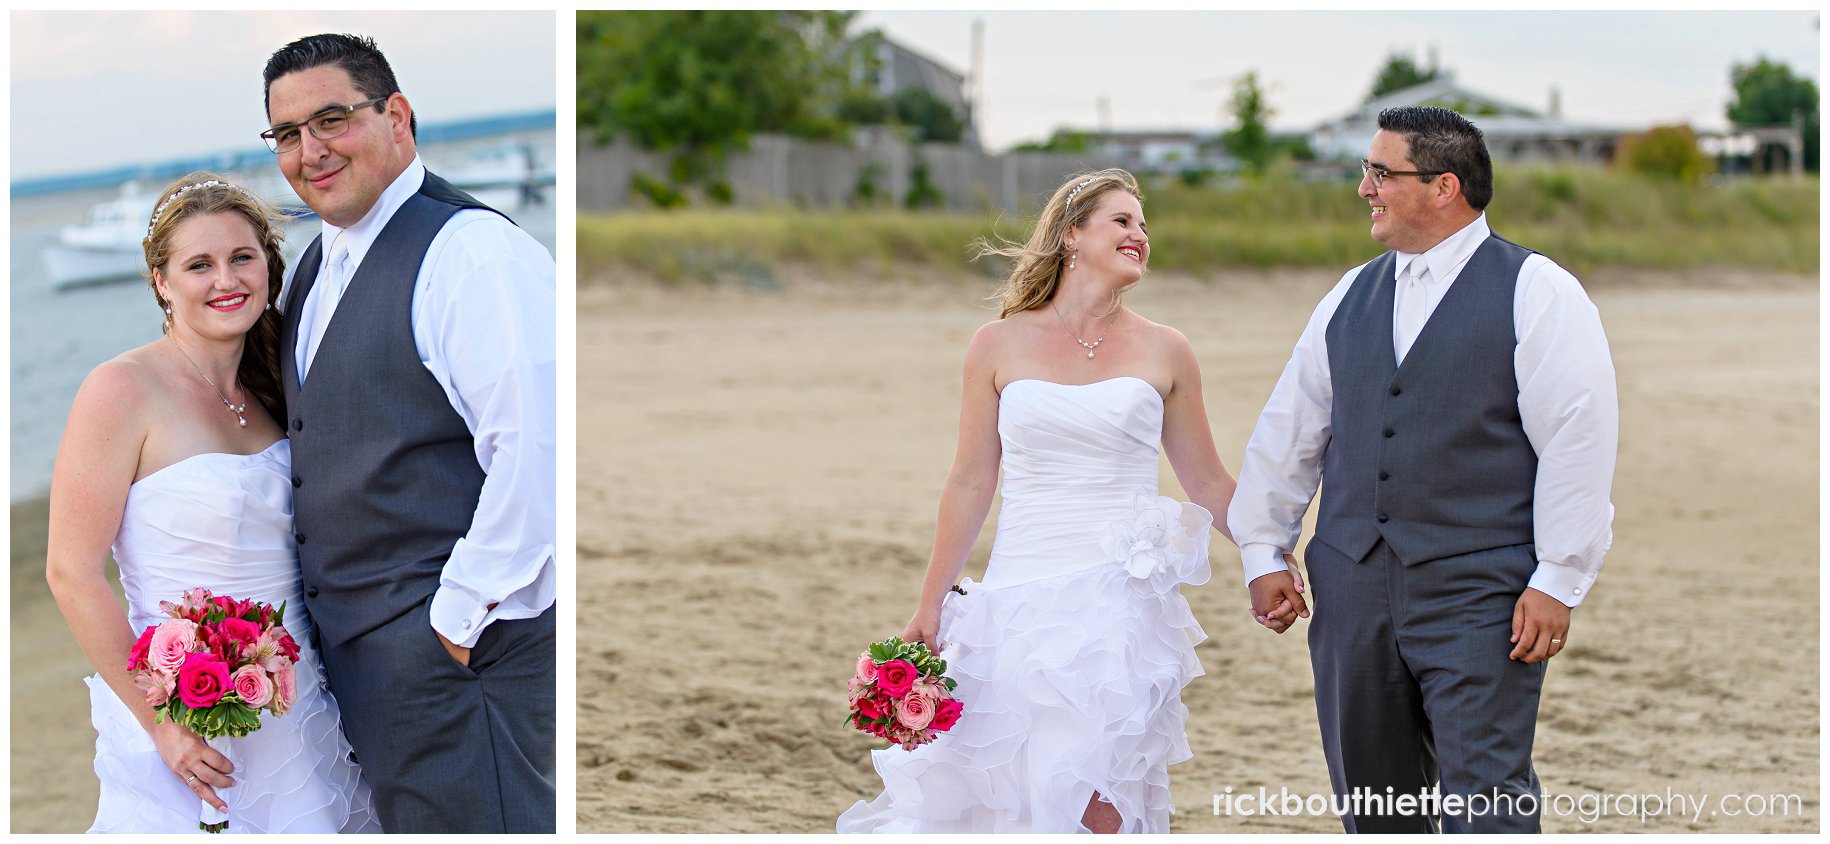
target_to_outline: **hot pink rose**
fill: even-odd
[[[257,665],[244,665],[231,674],[231,683],[235,692],[249,707],[258,709],[268,704],[273,697],[274,685],[263,668]]]
[[[936,731],[946,731],[956,724],[964,707],[959,701],[951,699],[941,699],[937,705],[935,714],[929,726]]]
[[[273,673],[274,691],[270,704],[270,709],[277,715],[283,715],[289,711],[297,700],[296,669],[289,661]]]
[[[128,672],[140,669],[149,652],[152,638],[156,627],[149,626],[136,641],[130,650],[130,656],[127,667]]]
[[[927,728],[935,715],[935,703],[932,698],[921,694],[911,694],[902,698],[896,708],[896,717],[899,722],[910,729],[918,731]]]
[[[227,664],[213,655],[204,653],[191,653],[186,655],[184,663],[178,674],[178,693],[181,700],[187,707],[194,709],[207,708],[217,703],[229,689],[230,675]]]
[[[298,661],[300,650],[299,646],[283,625],[275,625],[271,629],[277,639],[278,645],[282,654],[294,662]]]
[[[878,685],[893,698],[902,698],[909,690],[914,681],[920,676],[912,664],[904,660],[897,659],[886,662],[879,667]]]
[[[178,671],[185,663],[186,655],[198,646],[198,624],[184,619],[172,619],[161,623],[154,630],[148,655],[149,663],[155,670],[171,673]]]
[[[238,618],[231,617],[223,620],[220,624],[221,634],[230,641],[240,645],[247,646],[254,645],[261,636],[261,628],[257,623]]]
[[[883,718],[888,713],[888,701],[880,696],[872,696],[859,699],[858,710],[867,718],[874,720]]]
[[[859,657],[856,668],[856,678],[862,683],[867,685],[874,682],[878,676],[878,667],[868,654],[864,654]]]

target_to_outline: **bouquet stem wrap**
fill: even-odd
[[[228,814],[220,811],[206,801],[200,801],[201,807],[199,818],[200,829],[209,833],[221,833],[228,828]],[[235,764],[231,750],[232,746],[230,736],[219,736],[205,739],[208,745],[229,759],[231,766]]]

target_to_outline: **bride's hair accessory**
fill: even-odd
[[[1065,203],[1066,207],[1071,208],[1077,195],[1085,188],[1094,183],[1097,179],[1087,179],[1071,189],[1066,198]]]
[[[192,190],[215,186],[233,188],[229,183],[212,179],[196,183],[182,186],[168,197],[155,209],[143,240],[149,242],[155,228],[168,206],[184,194]]]

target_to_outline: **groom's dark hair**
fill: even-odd
[[[367,100],[384,97],[401,91],[390,65],[372,38],[347,34],[318,34],[298,39],[275,52],[270,58],[264,69],[263,103],[270,117],[270,87],[275,80],[288,74],[327,65],[339,66],[350,75],[354,86]],[[415,114],[410,121],[410,132],[417,139],[417,118]],[[386,110],[384,103],[376,105],[377,113]]]
[[[1460,181],[1463,197],[1475,211],[1483,211],[1493,197],[1492,165],[1482,132],[1462,115],[1449,109],[1431,106],[1386,108],[1377,115],[1378,128],[1404,136],[1411,161],[1419,171],[1454,173]]]

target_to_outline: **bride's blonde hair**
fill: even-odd
[[[1014,268],[993,298],[1001,299],[1000,318],[1042,306],[1055,294],[1068,253],[1065,243],[1065,234],[1069,227],[1084,225],[1105,194],[1120,189],[1143,201],[1143,196],[1133,175],[1123,169],[1110,168],[1078,173],[1066,180],[1054,193],[1039,214],[1027,242],[1020,244],[1000,239],[996,246],[982,237],[974,242],[975,257],[997,255],[1013,261]]]

